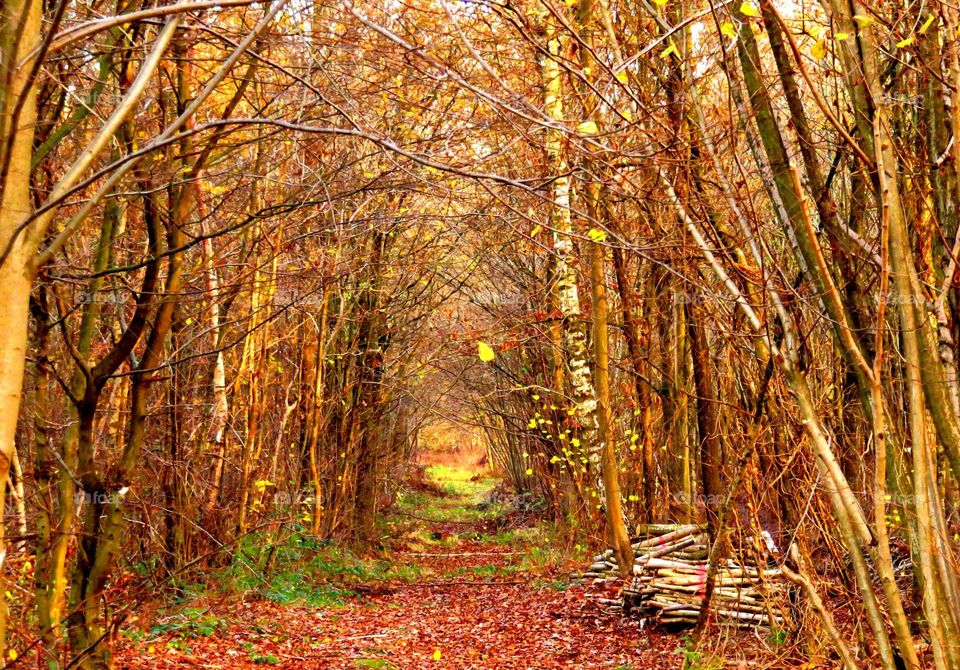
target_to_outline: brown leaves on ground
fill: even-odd
[[[182,649],[169,635],[135,647],[129,644],[119,650],[119,667],[135,669],[164,668],[373,668],[411,670],[423,668],[450,669],[604,668],[642,669],[679,668],[682,637],[653,628],[642,629],[639,622],[602,609],[595,591],[579,584],[563,588],[564,581],[551,582],[546,576],[523,573],[482,580],[471,574],[416,583],[395,582],[373,585],[342,607],[328,609],[284,606],[258,600],[236,602],[217,614],[230,622],[227,628],[210,636],[191,638]],[[449,574],[450,568],[471,568],[483,565],[510,566],[519,553],[491,543],[463,543],[448,553],[399,555],[396,560],[418,561],[431,567],[435,574]]]
[[[639,622],[603,612],[584,586],[573,586],[562,590],[527,573],[487,579],[467,575],[417,583],[374,584],[342,608],[320,609],[253,601],[235,603],[217,615],[230,622],[226,630],[176,643],[175,636],[163,636],[135,647],[129,644],[119,650],[119,666],[126,668],[363,668],[406,669],[429,668],[668,668],[677,666],[677,638],[657,632],[641,631]],[[398,556],[396,560],[415,560],[430,564],[437,574],[449,573],[449,567],[470,568],[481,565],[508,566],[517,554],[496,545],[471,542],[445,555]]]
[[[486,541],[462,540],[438,545],[405,546],[398,542],[390,559],[398,565],[419,565],[421,577],[414,581],[379,581],[350,586],[354,594],[342,606],[310,607],[239,597],[210,606],[220,624],[202,634],[186,636],[168,628],[162,635],[123,641],[117,648],[117,667],[139,670],[170,668],[296,668],[301,670],[375,668],[394,670],[602,668],[632,670],[682,667],[684,636],[646,626],[602,604],[601,599],[614,597],[616,591],[570,582],[568,577],[576,565],[538,564],[529,558],[543,548]],[[702,665],[710,668],[755,666],[759,657],[763,667],[796,667],[778,662],[755,634],[726,630],[712,642],[732,664]],[[429,524],[428,531],[458,537],[478,537],[490,523],[489,518],[470,525],[442,521]]]

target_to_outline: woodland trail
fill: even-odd
[[[602,608],[597,598],[607,595],[569,578],[578,562],[559,559],[547,549],[550,545],[543,529],[517,513],[502,515],[479,500],[491,491],[491,482],[463,483],[471,492],[437,496],[420,491],[398,505],[388,526],[402,538],[392,544],[386,569],[326,565],[328,573],[303,574],[305,582],[326,582],[338,596],[325,601],[286,603],[254,595],[194,603],[182,613],[160,617],[149,633],[121,646],[118,666],[139,670],[158,668],[379,668],[387,670],[452,669],[603,668],[633,670],[682,667],[682,637],[647,627]]]

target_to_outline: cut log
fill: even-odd
[[[658,623],[676,625],[694,625],[700,614],[709,569],[708,542],[702,525],[680,524],[676,525],[649,525],[639,529],[640,539],[633,544],[635,554],[632,575],[621,588],[618,601],[627,614],[654,618]],[[784,618],[771,612],[786,612],[787,591],[793,587],[784,577],[779,568],[753,564],[742,556],[739,561],[732,558],[723,561],[716,569],[711,614],[720,623],[742,627],[784,625]],[[586,573],[600,584],[617,583],[619,576],[612,549],[596,556]]]

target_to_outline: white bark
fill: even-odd
[[[542,71],[544,91],[544,112],[554,125],[547,128],[545,145],[550,170],[553,176],[552,208],[550,222],[553,235],[555,278],[554,291],[562,322],[562,341],[566,359],[576,420],[581,426],[580,439],[587,459],[594,473],[601,473],[602,446],[597,438],[597,405],[581,313],[577,278],[571,211],[571,187],[568,164],[563,145],[563,131],[558,127],[563,121],[563,106],[561,72],[559,63],[562,41],[549,17],[546,32],[549,55],[543,58]],[[602,483],[598,481],[597,502],[603,499]]]

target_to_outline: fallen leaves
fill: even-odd
[[[677,667],[676,651],[682,644],[682,638],[605,608],[601,601],[613,597],[617,585],[589,586],[568,581],[573,564],[536,567],[524,559],[543,549],[520,539],[509,544],[465,538],[491,533],[489,518],[476,521],[471,534],[461,523],[434,521],[424,531],[453,530],[461,539],[455,544],[429,553],[400,546],[389,558],[397,564],[419,564],[421,577],[412,582],[395,579],[354,587],[355,595],[340,606],[314,607],[282,604],[238,596],[209,607],[221,623],[207,634],[185,636],[172,629],[139,642],[126,638],[117,647],[117,667],[132,670],[161,670],[165,668],[252,669],[268,667],[302,670],[376,668],[384,670],[489,670],[636,668],[646,670]],[[729,645],[734,634],[736,655],[757,655],[756,640],[747,633],[726,632],[721,643]],[[303,575],[307,579],[323,579],[318,575]]]

